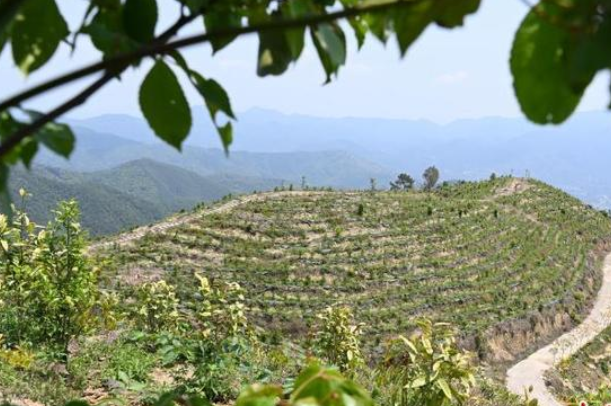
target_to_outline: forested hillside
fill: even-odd
[[[227,174],[205,177],[179,167],[147,159],[135,160],[111,169],[89,172],[78,172],[62,169],[37,166],[30,171],[20,168],[16,169],[10,179],[11,191],[15,201],[19,203],[18,190],[22,187],[34,196],[28,200],[27,207],[34,221],[44,224],[52,217],[52,209],[61,201],[73,198],[79,201],[83,214],[83,226],[93,235],[110,234],[136,226],[151,223],[177,211],[190,209],[201,203],[214,201],[230,194],[249,193],[256,190],[269,190],[281,184],[281,180],[258,178]]]

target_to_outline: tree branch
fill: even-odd
[[[294,19],[271,21],[244,27],[220,30],[213,32],[196,35],[171,42],[166,42],[185,25],[200,15],[182,16],[170,29],[148,45],[137,50],[113,57],[78,70],[45,83],[15,96],[5,101],[0,104],[0,111],[20,105],[24,101],[43,93],[82,78],[101,71],[107,71],[104,75],[77,95],[63,104],[12,134],[0,145],[0,158],[4,157],[23,140],[57,118],[83,103],[111,80],[122,72],[134,62],[148,56],[164,55],[176,50],[190,46],[228,37],[233,37],[262,32],[276,31],[321,24],[364,14],[384,11],[400,5],[407,6],[414,4],[420,0],[395,0],[363,7],[350,8],[331,13],[312,15]]]
[[[181,48],[229,37],[239,36],[266,31],[282,30],[318,24],[356,16],[362,14],[383,11],[401,4],[412,5],[420,0],[397,0],[364,7],[357,7],[327,14],[309,16],[297,19],[274,21],[238,28],[232,28],[188,37],[174,42],[149,45],[128,53],[118,55],[90,65],[49,81],[18,94],[0,103],[0,111],[20,105],[22,102],[48,91],[101,71],[113,66],[131,63],[147,56],[162,55]]]
[[[105,73],[102,77],[86,88],[77,95],[63,104],[29,124],[21,128],[15,132],[5,141],[0,144],[0,158],[4,157],[23,140],[57,118],[84,103],[90,97],[127,68],[129,64],[113,65],[105,68]],[[182,15],[175,23],[151,43],[156,44],[163,44],[173,36],[183,27],[195,19],[197,15],[186,16]],[[0,111],[4,110],[0,107]]]

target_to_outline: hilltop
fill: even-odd
[[[315,314],[327,306],[343,304],[352,308],[358,321],[366,324],[367,346],[375,352],[390,335],[412,331],[415,317],[424,315],[459,326],[463,345],[477,352],[481,358],[493,361],[511,361],[529,349],[549,340],[578,323],[587,311],[600,284],[600,262],[611,232],[611,224],[606,214],[592,209],[567,194],[536,180],[509,178],[500,178],[491,181],[450,185],[432,193],[420,192],[288,192],[265,194],[233,204],[240,209],[214,212],[196,212],[174,221],[172,229],[159,228],[127,243],[101,249],[98,254],[114,258],[117,264],[118,287],[163,278],[188,291],[193,272],[202,273],[214,280],[239,282],[248,292],[248,305],[257,324],[273,335],[303,336]]]

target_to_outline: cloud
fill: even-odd
[[[447,85],[451,85],[463,82],[468,79],[469,75],[467,71],[459,71],[455,72],[451,72],[440,75],[435,78],[435,82],[440,84]]]

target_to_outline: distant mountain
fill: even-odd
[[[19,200],[17,192],[22,186],[34,196],[27,202],[27,208],[35,222],[46,223],[51,217],[51,212],[59,201],[74,198],[79,201],[83,216],[83,224],[93,235],[114,233],[118,231],[158,220],[182,209],[190,209],[199,203],[217,200],[228,194],[243,193],[255,190],[268,190],[281,184],[282,180],[274,179],[252,178],[227,174],[215,176],[203,177],[193,172],[174,166],[146,159],[129,162],[111,169],[91,172],[77,172],[57,168],[37,166],[30,172],[18,167],[11,173],[10,188],[15,201]]]
[[[440,169],[442,179],[481,179],[493,172],[500,174],[532,175],[598,206],[611,208],[611,161],[608,157],[611,146],[611,112],[578,113],[561,126],[538,127],[522,118],[493,117],[463,120],[443,125],[421,120],[402,120],[355,118],[323,118],[284,114],[260,109],[240,113],[230,160],[225,160],[220,152],[213,154],[195,147],[188,147],[184,156],[159,151],[160,142],[153,141],[150,151],[138,146],[115,148],[108,146],[103,156],[111,162],[121,158],[128,161],[138,155],[144,155],[186,168],[205,175],[219,170],[256,176],[279,177],[295,182],[304,174],[311,182],[347,187],[363,187],[369,178],[376,178],[382,187],[399,172],[407,172],[419,179],[426,166],[435,165]],[[122,137],[155,140],[154,136],[142,120],[117,116],[105,116],[99,119],[83,120],[78,125],[98,131],[115,130],[114,134]],[[189,142],[200,147],[219,147],[219,142],[201,107],[193,110],[194,126]],[[77,152],[90,166],[95,155]],[[131,122],[130,127],[121,125],[125,122]],[[275,156],[274,164],[268,162]]]
[[[378,164],[346,151],[311,151],[267,153],[232,150],[228,158],[221,149],[204,148],[187,146],[180,152],[162,143],[148,144],[81,127],[74,127],[78,140],[76,149],[69,161],[44,150],[37,158],[37,162],[45,166],[56,167],[83,172],[103,170],[112,168],[134,160],[149,159],[186,169],[204,177],[218,175],[237,177],[247,181],[258,179],[279,179],[289,183],[300,183],[303,175],[310,186],[330,186],[340,188],[362,188],[368,186],[370,178],[376,178],[380,183],[390,181],[393,172]]]
[[[23,187],[34,196],[27,201],[27,211],[35,222],[43,224],[49,221],[59,201],[75,198],[79,202],[82,213],[82,225],[93,235],[112,233],[138,225],[146,224],[163,217],[167,213],[160,204],[142,199],[108,186],[94,183],[76,173],[55,169],[39,167],[30,172],[18,167],[11,172],[10,189],[14,201],[19,202],[17,191]]]
[[[190,208],[199,202],[217,200],[229,193],[229,189],[211,179],[204,178],[193,172],[171,165],[161,163],[148,159],[141,159],[123,164],[115,168],[83,174],[84,178],[93,183],[113,188],[137,198],[145,200],[160,207],[166,212],[171,212],[186,208]]]

